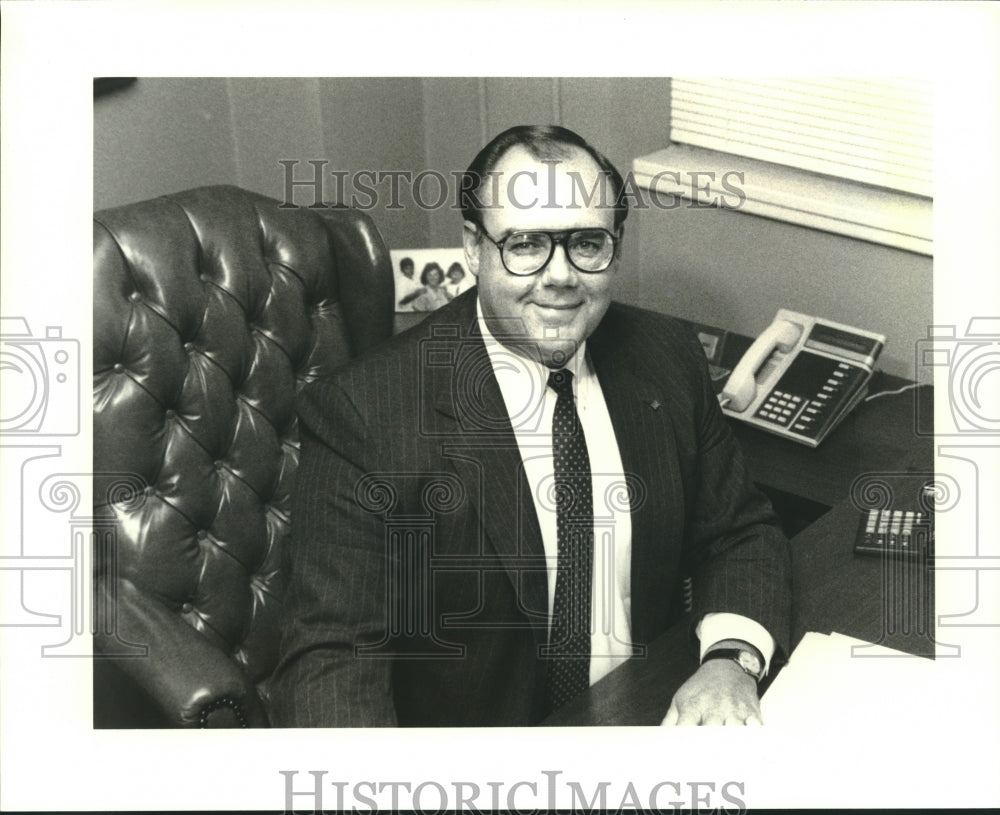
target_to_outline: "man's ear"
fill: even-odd
[[[481,238],[476,224],[466,219],[463,225],[463,247],[467,266],[472,275],[478,277],[479,267],[479,251],[481,242]]]
[[[621,224],[616,231],[617,239],[615,253],[615,259],[616,261],[620,260],[622,255],[625,232],[624,224]]]

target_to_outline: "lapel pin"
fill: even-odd
[[[658,410],[660,408],[661,404],[658,400],[654,399],[650,404],[650,405],[654,410]]]

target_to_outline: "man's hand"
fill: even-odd
[[[762,725],[756,681],[731,660],[717,659],[704,663],[676,692],[662,725]]]

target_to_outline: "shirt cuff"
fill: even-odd
[[[764,659],[764,675],[766,675],[775,649],[775,642],[767,630],[756,621],[738,614],[720,612],[705,614],[697,625],[696,634],[700,641],[700,660],[704,658],[706,651],[714,644],[727,639],[739,639],[751,644],[760,651]]]

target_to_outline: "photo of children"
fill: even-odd
[[[413,250],[392,250],[390,254],[394,271],[396,304],[396,312],[427,312],[435,310],[475,284],[475,280],[466,270],[463,250],[459,248]],[[415,272],[420,269],[419,277]]]

